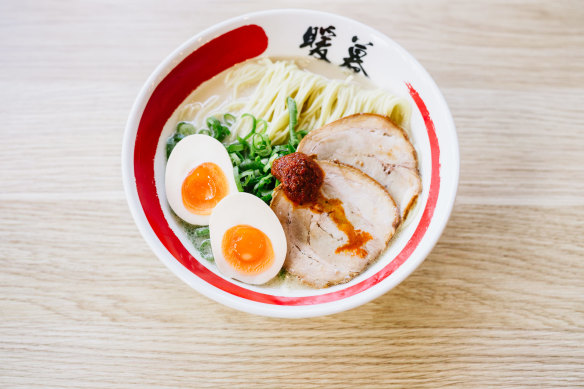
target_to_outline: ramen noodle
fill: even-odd
[[[364,112],[388,116],[393,122],[402,127],[407,128],[411,110],[407,99],[393,95],[382,89],[365,87],[355,81],[353,75],[349,75],[342,79],[330,79],[318,74],[302,69],[292,60],[272,60],[267,57],[260,60],[248,61],[224,72],[224,85],[230,92],[230,99],[224,99],[215,94],[202,102],[198,101],[185,104],[179,112],[178,120],[193,122],[197,128],[203,126],[208,116],[221,115],[227,112],[235,114],[249,113],[267,121],[267,134],[272,142],[276,144],[285,142],[288,135],[289,114],[285,99],[289,96],[295,99],[298,109],[298,130],[310,130],[352,114]],[[235,126],[231,136],[244,135],[250,130],[242,119]]]

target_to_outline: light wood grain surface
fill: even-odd
[[[198,387],[408,387],[583,387],[584,381],[584,11],[582,1],[369,1],[247,1],[28,1],[4,0],[0,2],[0,348],[0,388],[57,387]],[[131,105],[147,76],[169,52],[200,30],[241,13],[278,7],[302,7],[329,11],[352,17],[384,32],[410,51],[434,77],[450,105],[460,138],[461,171],[459,195],[451,219],[438,245],[420,268],[393,291],[359,308],[332,316],[313,319],[285,320],[257,317],[227,308],[198,294],[171,274],[148,248],[131,219],[122,188],[120,161],[122,133]]]

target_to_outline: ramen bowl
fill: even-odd
[[[124,188],[132,215],[142,235],[158,258],[179,278],[202,294],[222,304],[249,313],[277,317],[298,318],[332,314],[359,306],[389,291],[414,271],[432,250],[448,221],[456,195],[459,173],[459,154],[456,130],[445,100],[431,77],[409,53],[385,35],[366,25],[342,16],[307,10],[274,10],[243,15],[216,25],[194,36],[169,55],[154,71],[142,88],[131,110],[123,140],[122,163]],[[412,108],[409,131],[417,152],[423,190],[406,222],[380,257],[363,272],[349,282],[322,289],[300,287],[249,285],[223,276],[213,263],[201,258],[168,205],[164,185],[164,172],[166,161],[165,141],[170,134],[164,125],[182,102],[201,84],[237,64],[257,57],[280,57],[315,58],[367,76],[374,85],[408,99]]]

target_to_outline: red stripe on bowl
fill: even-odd
[[[257,56],[264,52],[267,47],[268,39],[263,29],[256,25],[247,25],[228,32],[214,39],[197,49],[176,66],[157,86],[145,107],[137,132],[134,153],[134,172],[139,199],[150,226],[164,247],[187,269],[211,285],[223,291],[248,300],[267,304],[300,306],[333,302],[359,293],[377,284],[389,276],[406,261],[422,239],[430,223],[437,201],[440,184],[439,145],[434,126],[424,102],[412,86],[407,84],[410,94],[421,113],[427,129],[431,151],[432,172],[428,200],[421,219],[414,233],[402,251],[387,265],[374,275],[359,283],[339,291],[318,295],[298,297],[276,296],[249,290],[220,277],[208,269],[189,253],[172,230],[164,216],[156,190],[154,167],[154,160],[158,143],[164,124],[184,99],[203,82],[238,63]]]

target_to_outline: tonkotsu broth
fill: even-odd
[[[247,61],[223,72],[202,84],[189,95],[166,122],[162,133],[169,137],[175,130],[178,123],[182,121],[192,123],[196,129],[206,128],[205,118],[214,115],[223,116],[226,112],[238,117],[245,112],[241,110],[226,110],[227,106],[234,101],[233,91],[231,87],[226,84],[226,75],[235,68],[249,62],[262,60],[261,58]],[[347,80],[365,89],[377,88],[368,78],[324,61],[305,57],[269,57],[273,61],[292,61],[301,69],[320,75],[332,80]],[[286,273],[285,279],[277,276],[267,283],[259,286],[266,289],[273,289],[278,293],[282,293],[287,290],[310,289],[314,288],[305,285],[296,277]],[[388,246],[394,241],[405,227],[410,224],[417,215],[420,201],[416,201],[411,209],[407,218],[402,222]],[[248,99],[256,86],[252,86],[238,91],[237,100]],[[187,233],[189,227],[185,227],[184,222],[172,213],[176,219],[183,235],[191,240],[191,234]],[[202,104],[197,112],[185,112],[185,107],[193,104]],[[415,147],[415,143],[408,128],[404,128],[410,136],[410,141]],[[198,252],[197,258],[202,258]]]

